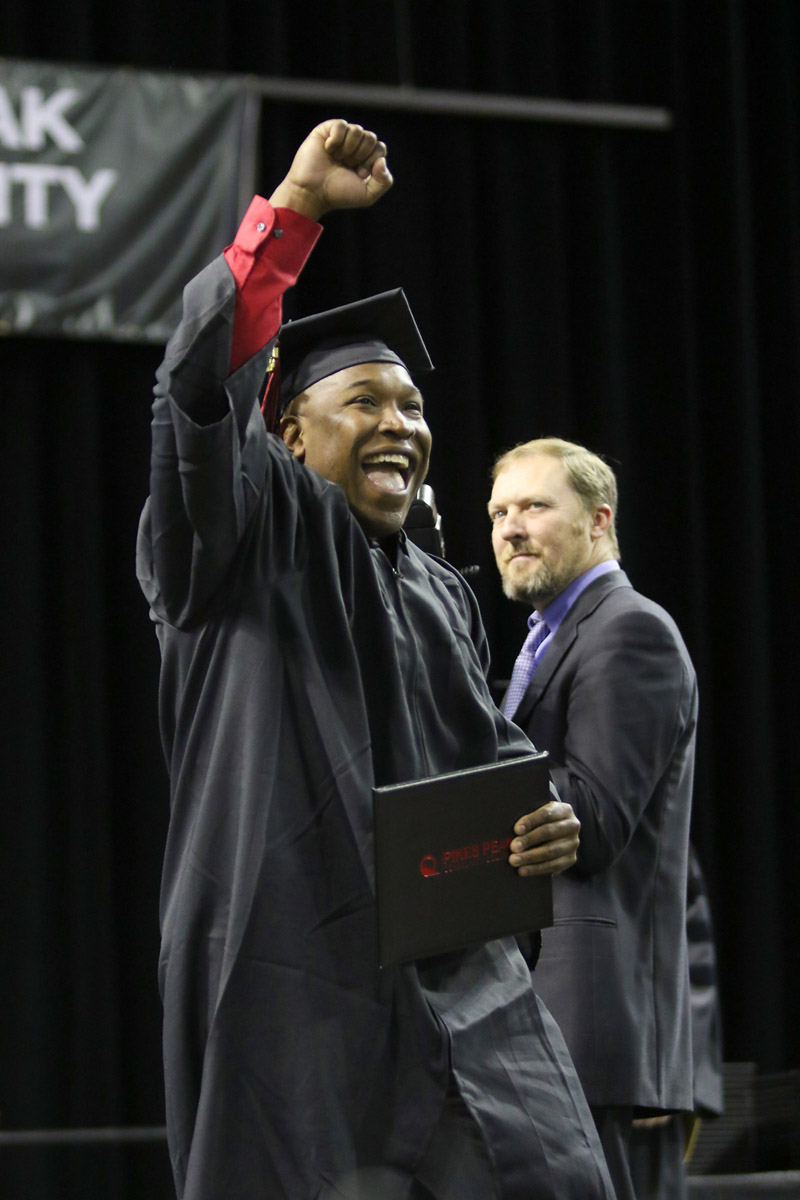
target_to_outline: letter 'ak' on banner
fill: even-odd
[[[0,333],[36,334],[151,342],[165,342],[179,321],[182,287],[230,241],[253,192],[259,99],[234,77],[197,77],[123,69],[103,70],[0,59]]]

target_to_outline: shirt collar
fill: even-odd
[[[552,633],[556,631],[579,596],[593,581],[601,576],[611,572],[620,570],[620,563],[616,560],[607,560],[594,566],[578,576],[540,613],[535,610],[527,622],[532,629],[537,619],[543,619]]]

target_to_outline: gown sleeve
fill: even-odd
[[[257,398],[281,322],[283,293],[296,281],[321,231],[321,226],[288,209],[275,209],[260,197],[254,198],[231,246],[188,284],[184,292],[182,320],[169,343],[157,375],[153,408],[150,495],[141,520],[136,564],[140,581],[156,617],[185,628],[208,615],[270,476],[271,452]]]

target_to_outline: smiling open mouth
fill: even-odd
[[[362,463],[362,468],[372,484],[383,491],[397,493],[406,491],[411,475],[412,469],[410,455],[398,452],[369,455]]]

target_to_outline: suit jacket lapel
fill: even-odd
[[[524,727],[559,668],[565,656],[577,638],[580,624],[598,608],[612,591],[619,587],[631,587],[630,581],[622,570],[602,575],[591,583],[579,596],[572,606],[556,632],[533,676],[513,718],[515,723]]]

